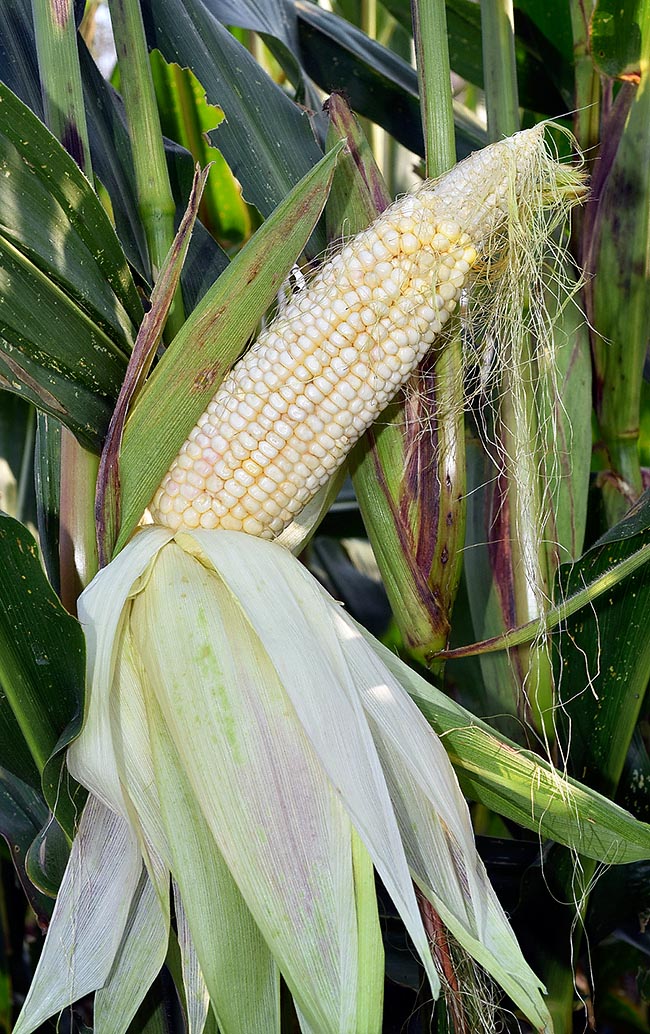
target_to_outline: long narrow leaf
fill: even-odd
[[[125,427],[120,464],[123,510],[123,522],[116,548],[120,549],[129,537],[179,448],[247,341],[304,246],[325,204],[341,145],[331,151],[301,181],[237,256],[197,307],[174,340],[143,391]]]

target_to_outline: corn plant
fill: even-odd
[[[648,549],[646,359],[648,316],[650,10],[647,3],[430,0],[341,3],[209,0],[107,0],[118,64],[107,82],[92,52],[102,4],[19,0],[0,8],[0,827],[4,840],[0,910],[0,1027],[24,1034],[37,1030],[373,1034],[380,1031],[647,1030],[647,817]]]

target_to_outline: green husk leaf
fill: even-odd
[[[122,525],[116,548],[122,549],[183,442],[249,338],[303,248],[325,203],[342,143],[327,154],[301,181],[231,263],[196,308],[170,346],[143,390],[125,426],[120,463],[123,512]]]
[[[440,737],[453,765],[465,795],[539,835],[552,839],[593,859],[615,864],[650,858],[650,826],[635,819],[629,813],[595,791],[573,779],[564,776],[538,755],[523,749],[495,731],[434,687],[373,638],[373,646],[389,669],[409,693]],[[368,640],[372,637],[358,626]]]
[[[604,146],[594,179],[593,194],[586,220],[586,267],[589,273],[587,297],[590,317],[594,328],[595,390],[596,409],[609,467],[622,484],[613,502],[605,495],[608,522],[612,524],[623,515],[631,502],[640,495],[643,486],[638,454],[638,436],[641,390],[650,316],[650,111],[650,70],[646,69],[637,88],[625,84],[619,92],[604,129]],[[650,56],[650,5],[644,20],[646,67]]]
[[[139,389],[141,389],[154,358],[155,351],[161,338],[170,309],[173,305],[181,273],[208,173],[208,169],[196,172],[186,212],[167,256],[159,272],[151,298],[151,306],[143,318],[111,421],[102,453],[97,484],[95,512],[100,565],[105,564],[112,554],[119,530],[121,505],[119,475],[119,456],[125,421]]]

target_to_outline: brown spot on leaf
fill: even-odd
[[[218,364],[198,372],[193,382],[191,390],[194,393],[203,391],[212,388],[215,382],[220,383],[223,378],[224,371],[222,366]]]

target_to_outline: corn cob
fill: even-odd
[[[476,268],[503,246],[503,228],[528,191],[540,192],[539,175],[549,180],[549,195],[557,201],[562,168],[547,154],[541,125],[478,151],[436,182],[428,182],[390,206],[370,227],[352,239],[302,288],[231,370],[183,446],[149,506],[154,522],[176,530],[183,526],[238,530],[269,539],[275,538],[339,468],[349,450],[397,393],[443,329]]]

